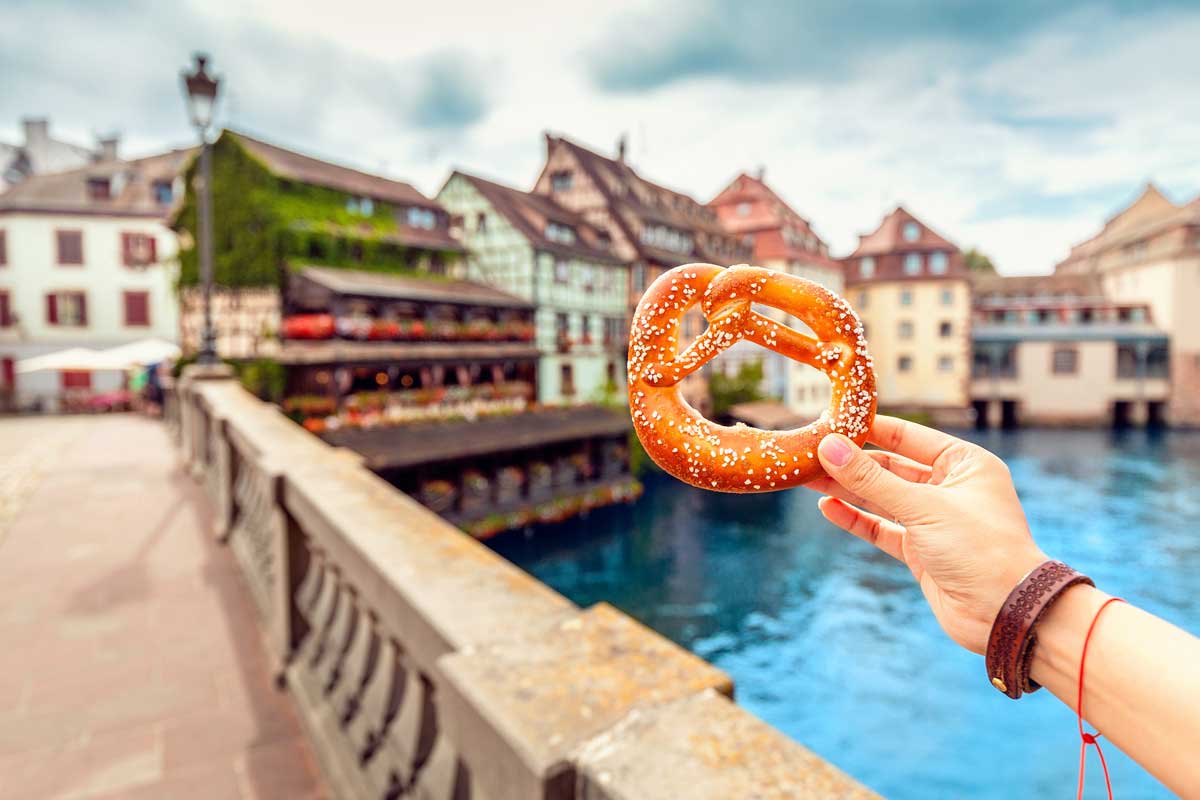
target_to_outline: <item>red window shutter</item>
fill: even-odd
[[[5,230],[0,230],[0,266],[7,266],[6,232]]]
[[[47,318],[47,322],[52,325],[58,325],[57,296],[54,294],[48,294],[46,298]]]
[[[85,326],[88,324],[87,313],[87,298],[85,293],[79,293],[79,320],[81,326]]]
[[[122,264],[125,266],[130,266],[133,264],[132,251],[132,234],[126,233],[121,233],[121,246]]]
[[[11,323],[10,318],[9,295],[7,291],[0,291],[0,328],[8,327]]]
[[[124,293],[124,313],[126,326],[146,326],[150,325],[149,314],[149,297],[148,292],[140,291],[129,291]]]
[[[13,358],[9,357],[0,359],[0,385],[10,389],[15,389],[16,383],[15,362]]]
[[[157,263],[157,238],[151,235],[147,237],[149,246],[148,250],[151,264]]]
[[[90,371],[82,370],[63,370],[60,372],[61,388],[65,390],[70,389],[80,389],[87,390],[91,389],[92,381],[92,375]]]

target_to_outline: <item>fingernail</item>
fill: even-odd
[[[844,466],[851,459],[853,452],[847,440],[836,434],[829,434],[822,439],[819,445],[819,452],[824,459],[835,466]]]

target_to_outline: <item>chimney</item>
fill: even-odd
[[[765,165],[759,165],[756,171],[755,177],[760,182],[764,181],[766,168]]]
[[[104,161],[114,161],[118,159],[118,150],[120,138],[118,134],[112,134],[98,139],[99,149],[99,160]]]
[[[627,141],[627,134],[622,133],[617,142],[617,160],[622,163],[624,163],[626,159]]]
[[[50,122],[45,118],[26,118],[22,120],[25,141],[24,145],[26,149],[44,150],[49,140],[48,126]]]

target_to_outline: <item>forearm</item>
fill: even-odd
[[[1092,726],[1182,797],[1200,797],[1200,639],[1126,603],[1115,603],[1106,608],[1093,633],[1088,647],[1083,704],[1084,717]],[[1067,591],[1049,610],[1038,626],[1031,676],[1074,710],[1077,704],[1080,658],[1088,628],[1108,596],[1093,587],[1079,586]]]

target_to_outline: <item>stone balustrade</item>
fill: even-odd
[[[258,609],[266,648],[281,685],[295,699],[334,797],[446,800],[566,799],[621,800],[829,797],[864,798],[876,795],[734,704],[729,676],[604,603],[583,610],[456,529],[367,470],[355,454],[328,446],[243,390],[222,367],[191,367],[169,394],[166,416],[188,466],[206,488],[215,508],[215,534],[231,547]]]

